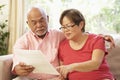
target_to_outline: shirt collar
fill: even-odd
[[[34,33],[31,31],[30,31],[32,35],[36,37],[37,38],[41,38],[39,37]],[[49,34],[49,32],[48,30],[44,38]]]

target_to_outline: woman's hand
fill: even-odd
[[[71,64],[69,65],[64,65],[57,67],[57,69],[60,73],[62,77],[63,76],[65,78],[67,78],[68,73],[73,71],[73,65]]]

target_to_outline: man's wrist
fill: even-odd
[[[13,75],[17,75],[15,69],[13,69],[12,72]]]
[[[11,72],[12,74],[12,78],[16,78],[18,75],[17,76],[16,72],[14,68]]]

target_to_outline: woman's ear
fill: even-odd
[[[82,21],[79,23],[79,27],[82,29],[84,26],[84,21]]]

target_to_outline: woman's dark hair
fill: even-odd
[[[81,12],[76,9],[70,9],[63,11],[63,14],[62,12],[59,22],[60,20],[60,24],[62,24],[62,21],[65,16],[77,25],[79,25],[79,24],[82,20],[84,23],[82,30],[82,32],[85,32],[85,21],[84,17]]]

